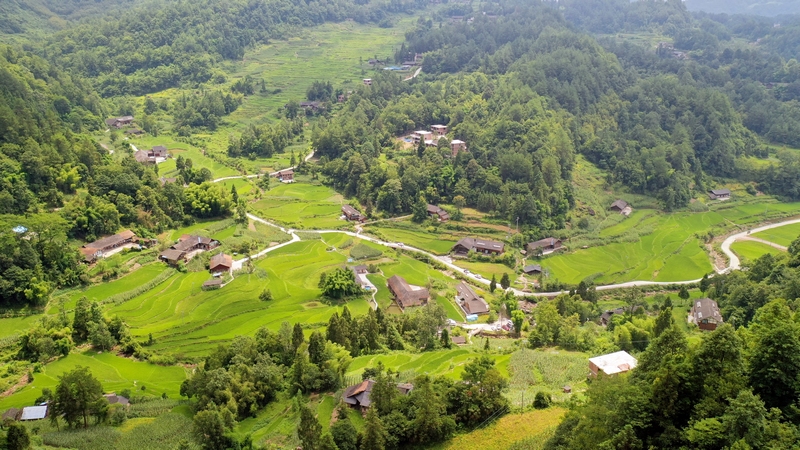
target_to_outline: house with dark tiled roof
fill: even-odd
[[[274,176],[280,181],[284,183],[290,183],[294,182],[294,173],[293,169],[285,169],[280,171],[276,172]]]
[[[365,380],[360,383],[346,388],[342,396],[344,403],[353,408],[358,410],[365,416],[371,405],[371,401],[370,397],[375,381],[371,380]],[[406,395],[413,389],[413,385],[409,383],[400,383],[396,385],[398,390],[401,395]]]
[[[360,212],[350,205],[343,205],[341,209],[343,214],[347,220],[352,221],[364,221],[364,216]]]
[[[717,302],[708,298],[703,298],[694,301],[689,319],[690,322],[698,325],[701,330],[712,331],[716,329],[718,325],[721,325],[724,321],[721,315]]]
[[[614,201],[610,207],[609,208],[610,211],[616,212],[620,212],[621,213],[627,206],[628,208],[628,203],[623,200],[619,199],[615,201]]]
[[[715,190],[709,190],[708,193],[709,197],[713,200],[727,200],[731,198],[731,191],[728,189],[717,189]]]
[[[133,243],[136,237],[135,233],[129,230],[126,230],[120,233],[100,239],[96,241],[83,245],[80,251],[84,257],[84,261],[88,263],[93,263],[98,259],[103,257],[108,253],[119,248]]]
[[[209,251],[216,248],[221,244],[217,240],[201,236],[184,234],[179,238],[179,242],[173,245],[168,249],[159,254],[159,259],[171,265],[176,265],[182,261],[186,261],[187,258],[191,258],[196,251]]]
[[[523,272],[526,274],[531,275],[537,275],[542,273],[542,266],[538,264],[534,264],[532,265],[528,265],[523,268]]]
[[[427,213],[429,217],[434,218],[441,222],[447,222],[450,218],[449,213],[438,206],[430,204],[427,204]]]
[[[427,304],[430,297],[429,289],[409,285],[405,279],[396,274],[387,280],[387,285],[390,291],[393,295],[399,307],[404,310],[409,307],[420,306]]]
[[[134,116],[124,116],[120,117],[112,118],[104,120],[106,124],[110,127],[121,128],[124,126],[130,125],[134,120]]]
[[[212,256],[209,263],[209,269],[212,273],[216,273],[229,272],[233,265],[233,261],[231,256],[223,253]]]
[[[463,238],[454,245],[451,251],[455,254],[461,256],[465,256],[471,251],[478,253],[489,255],[491,254],[498,255],[504,253],[504,244],[499,242],[477,238]]]
[[[488,314],[489,310],[489,307],[486,301],[482,298],[465,282],[461,281],[456,287],[456,300],[467,315],[474,315]]]
[[[531,242],[527,245],[527,249],[529,253],[535,254],[540,248],[543,254],[550,253],[560,249],[564,246],[562,240],[553,237],[549,237],[537,241]]]

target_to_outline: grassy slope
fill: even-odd
[[[66,357],[45,366],[42,373],[35,373],[33,382],[13,395],[0,400],[0,410],[4,410],[10,407],[16,407],[32,405],[34,401],[41,393],[42,388],[48,387],[54,389],[58,381],[58,377],[77,366],[89,367],[94,376],[103,384],[103,388],[108,392],[129,389],[133,391],[145,386],[147,391],[136,391],[140,394],[147,393],[157,395],[164,393],[173,398],[179,397],[180,385],[186,377],[186,373],[183,368],[176,366],[165,367],[136,361],[116,356],[110,353],[98,353],[94,351],[87,351],[82,353],[73,353]]]

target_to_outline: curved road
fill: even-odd
[[[724,273],[735,270],[740,269],[740,261],[737,255],[732,252],[730,248],[733,243],[738,239],[745,238],[752,233],[756,233],[767,230],[793,224],[800,223],[800,219],[794,219],[786,221],[770,224],[759,227],[732,235],[725,239],[721,246],[722,251],[729,257],[729,265],[726,269],[717,272]]]
[[[415,252],[425,255],[470,279],[474,282],[489,285],[490,281],[471,273],[469,274],[464,273],[464,269],[452,263],[449,258],[435,255],[427,251],[406,245],[400,242],[393,243],[384,241],[361,233],[361,229],[357,228],[356,232],[340,230],[302,230],[303,232],[316,233],[342,233],[352,237],[363,239],[374,243],[392,248]],[[793,224],[800,223],[800,219],[792,219],[785,221],[766,225],[732,235],[725,239],[721,246],[722,251],[729,257],[729,266],[723,269],[716,269],[717,273],[721,274],[740,269],[740,260],[729,248],[736,240],[747,237],[749,234]],[[277,249],[302,240],[293,229],[287,229],[248,212],[247,216],[252,220],[277,228],[291,236],[291,240],[273,247],[269,247],[254,255],[233,262],[233,270],[241,269],[244,263],[249,259],[258,258]],[[632,281],[616,284],[597,286],[597,291],[603,291],[624,288],[652,286],[684,285],[698,283],[701,279],[670,282],[642,281]],[[561,291],[529,293],[513,288],[508,288],[517,296],[550,297],[569,291]],[[245,175],[247,176],[226,177],[213,180],[215,182],[239,178],[252,178],[258,175]],[[306,162],[314,155],[313,151],[305,158]]]

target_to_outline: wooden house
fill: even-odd
[[[471,251],[487,255],[498,255],[504,253],[504,243],[476,238],[463,238],[454,245],[451,252],[459,256],[466,256]]]
[[[420,306],[427,304],[430,297],[429,291],[425,288],[413,287],[407,283],[405,279],[396,274],[387,280],[387,286],[394,297],[399,307],[404,310],[409,307]]]

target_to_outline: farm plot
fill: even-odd
[[[200,285],[210,277],[204,272],[175,275],[154,289],[129,301],[111,308],[107,312],[108,316],[118,315],[128,323],[134,336],[145,338],[152,334],[156,342],[151,348],[165,353],[180,354],[190,357],[203,355],[218,344],[227,342],[239,335],[252,335],[262,325],[276,331],[282,322],[313,324],[324,324],[335,311],[341,311],[342,306],[329,306],[319,301],[321,293],[317,285],[321,273],[341,266],[346,258],[337,252],[327,252],[325,244],[320,241],[302,241],[277,250],[256,263],[254,274],[239,274],[236,279],[220,290],[203,291]],[[349,309],[356,315],[366,313],[368,306],[365,298],[348,302]],[[274,300],[265,302],[259,300],[258,296],[266,288],[272,292]]]
[[[464,366],[472,360],[482,355],[479,348],[455,348],[447,350],[441,350],[422,353],[393,352],[387,355],[368,355],[355,358],[349,367],[347,376],[360,377],[365,368],[374,367],[380,362],[386,367],[408,376],[423,374],[442,376],[454,379],[459,379],[464,370]],[[495,360],[498,369],[504,376],[508,376],[507,363],[511,355],[495,355],[490,355]]]
[[[172,157],[158,165],[159,176],[164,177],[173,177],[177,175],[176,160],[179,155],[192,160],[192,167],[195,169],[208,168],[215,177],[234,176],[240,174],[235,170],[207,156],[199,149],[187,143],[178,141],[166,135],[162,135],[155,137],[148,135],[142,137],[131,139],[129,142],[141,150],[148,150],[154,146],[161,145],[166,147]]]
[[[73,353],[43,367],[43,372],[34,374],[34,381],[17,392],[13,395],[0,400],[0,410],[4,410],[10,407],[18,407],[32,405],[35,399],[41,395],[41,390],[46,387],[52,389],[57,385],[59,376],[78,366],[88,367],[92,373],[101,383],[106,392],[119,392],[124,389],[137,390],[137,395],[151,394],[159,397],[163,392],[174,399],[179,396],[180,385],[187,377],[185,370],[177,366],[160,366],[119,357],[111,353],[99,353],[92,351],[82,353]],[[143,385],[146,390],[142,390]]]
[[[552,407],[545,410],[534,410],[519,414],[509,414],[486,427],[466,434],[458,435],[446,442],[429,447],[433,450],[467,450],[500,449],[516,448],[514,444],[524,444],[525,449],[543,448],[544,443],[554,432],[567,410],[559,407]]]
[[[762,239],[787,247],[800,236],[800,224],[793,224],[767,230],[755,234],[752,236]]]
[[[740,257],[745,260],[752,261],[765,254],[777,255],[783,253],[781,250],[757,241],[737,241],[731,245],[731,249]]]
[[[635,280],[678,281],[698,278],[712,270],[711,263],[695,233],[704,231],[724,221],[723,217],[713,212],[698,214],[664,214],[654,215],[642,220],[638,227],[652,227],[652,232],[640,238],[638,242],[624,243],[617,243],[586,249],[580,249],[568,254],[559,254],[542,260],[542,266],[549,270],[551,278],[570,283],[577,283],[588,277],[593,277],[597,283],[615,283]]]
[[[405,229],[389,227],[383,227],[377,225],[366,227],[367,231],[376,230],[383,239],[390,242],[401,242],[407,245],[429,251],[437,255],[447,255],[455,244],[462,236],[442,230],[441,232],[431,233],[424,231],[414,231]]]
[[[251,207],[258,216],[297,229],[336,229],[349,224],[341,219],[341,207],[344,202],[343,196],[324,186],[299,183],[281,185],[267,191],[262,198]]]
[[[94,285],[84,290],[75,290],[71,291],[63,297],[64,301],[63,306],[67,309],[73,309],[78,299],[84,297],[91,301],[97,301],[101,302],[114,295],[134,290],[155,278],[168,268],[162,263],[153,263],[146,265],[131,273],[111,282]],[[53,313],[55,307],[60,306],[58,301],[51,301],[49,313]]]

